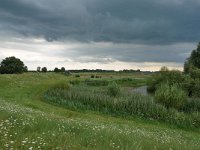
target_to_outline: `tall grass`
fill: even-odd
[[[148,96],[143,96],[139,94],[122,94],[117,97],[110,96],[105,90],[92,90],[88,87],[82,86],[75,86],[68,90],[56,89],[51,89],[45,92],[44,99],[48,102],[55,104],[72,109],[89,110],[97,111],[108,114],[120,116],[136,116],[152,120],[156,120],[164,122],[181,127],[188,128],[200,127],[200,116],[196,112],[187,113],[179,112],[175,109],[171,108],[168,109],[161,105],[154,102],[153,98]]]
[[[187,97],[185,93],[182,89],[178,88],[178,86],[174,84],[175,85],[170,85],[167,83],[162,83],[158,88],[155,93],[155,99],[157,102],[162,104],[168,108],[172,107],[180,110],[181,109],[183,108],[187,101]]]

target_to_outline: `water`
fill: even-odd
[[[140,86],[142,87],[137,87],[132,89],[131,92],[135,93],[139,93],[143,95],[148,95],[147,88],[147,86]]]

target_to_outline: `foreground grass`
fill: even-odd
[[[41,95],[52,85],[58,82],[70,80],[72,78],[54,74],[25,74],[21,75],[1,75],[0,78],[0,147],[3,149],[48,149],[56,148],[61,149],[171,149],[200,149],[200,136],[199,132],[190,131],[186,131],[178,129],[174,129],[170,128],[166,125],[157,123],[150,123],[143,120],[137,120],[139,119],[131,120],[111,117],[87,111],[83,113],[68,110],[45,103],[41,101]]]

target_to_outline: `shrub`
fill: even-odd
[[[108,87],[108,94],[115,97],[116,95],[117,97],[120,93],[120,87],[115,83],[117,82],[113,82],[109,84]]]
[[[148,92],[150,92],[154,93],[159,86],[163,83],[169,82],[167,83],[171,85],[175,84],[179,85],[183,82],[184,78],[184,77],[181,72],[177,70],[173,70],[169,71],[166,69],[162,68],[160,72],[156,73],[153,78],[153,80],[149,81],[148,87],[147,91],[148,89]]]
[[[200,113],[200,99],[198,98],[193,98],[189,100],[188,101],[185,106],[184,109],[185,112],[192,112],[199,111]]]
[[[178,86],[174,84],[175,85],[169,85],[169,83],[164,83],[166,84],[161,84],[157,90],[156,89],[155,96],[155,100],[159,103],[163,104],[165,107],[170,108],[170,107],[178,109],[184,108],[183,107],[185,104],[187,100],[187,97],[185,93],[182,89],[178,88]]]
[[[101,80],[97,79],[99,80],[86,79],[85,82],[87,85],[94,86],[107,86],[109,82],[106,80]]]
[[[192,96],[195,97],[200,97],[200,79],[195,79],[194,82],[192,89]]]
[[[200,79],[194,79],[189,76],[186,76],[185,78],[180,85],[181,85],[182,89],[186,92],[189,97],[200,97]]]
[[[77,78],[79,78],[81,76],[78,74],[74,76]]]
[[[200,79],[200,69],[194,69],[189,73],[191,74],[191,78],[196,79]]]
[[[69,83],[73,85],[81,84],[80,83],[81,81],[77,79],[75,80],[70,80]]]

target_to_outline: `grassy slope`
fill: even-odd
[[[49,73],[47,74],[35,74],[27,73],[29,74],[17,75],[0,75],[0,149],[12,148],[16,149],[29,149],[27,148],[47,149],[51,148],[70,149],[171,149],[200,149],[200,132],[186,131],[180,129],[170,128],[166,125],[155,123],[151,123],[137,119],[131,120],[107,116],[92,112],[76,112],[47,104],[41,101],[41,94],[51,85],[62,80],[69,80],[69,78],[58,74]]]

